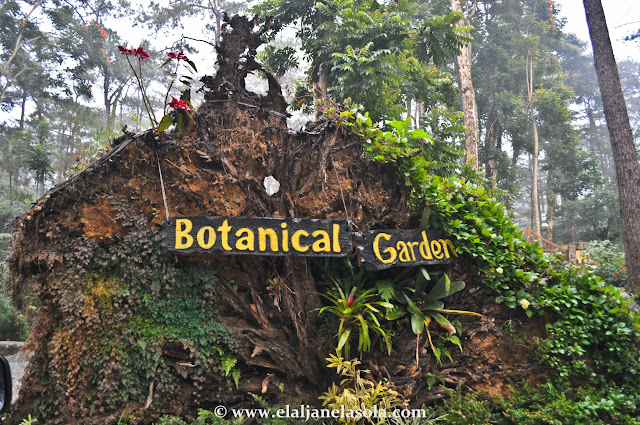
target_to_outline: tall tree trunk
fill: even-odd
[[[489,114],[486,125],[486,150],[487,154],[486,169],[487,174],[490,178],[493,188],[497,188],[497,158],[496,147],[499,131],[499,117],[497,109],[494,104]]]
[[[540,209],[538,194],[538,179],[539,157],[539,139],[536,119],[533,108],[533,57],[532,52],[529,52],[527,56],[527,80],[529,116],[531,120],[534,140],[532,188],[533,207],[535,222],[535,232],[541,235]]]
[[[623,240],[625,251],[629,280],[625,288],[631,293],[635,293],[640,285],[640,213],[640,166],[635,148],[633,135],[630,124],[615,59],[613,53],[603,8],[600,0],[583,0],[588,25],[594,53],[594,60],[603,103],[604,111],[611,142],[618,186]]]
[[[551,167],[548,169],[546,187],[547,208],[546,221],[548,225],[546,238],[551,241],[553,241],[553,229],[555,214],[554,210],[557,204],[556,199],[556,195],[552,188],[553,173],[553,169]]]
[[[27,93],[24,89],[22,92],[21,107],[21,114],[19,124],[19,130],[22,131],[24,130],[25,114],[27,97]]]
[[[465,147],[466,153],[465,157],[466,163],[476,169],[478,168],[478,114],[474,88],[472,83],[471,70],[471,61],[470,56],[471,52],[471,48],[470,44],[466,43],[460,48],[460,54],[456,56],[456,60],[455,64],[458,71],[459,83],[461,94],[462,108],[464,116],[464,123],[466,127],[465,134]],[[451,7],[453,11],[462,12],[461,6],[459,0],[451,0]],[[463,27],[464,23],[462,18],[457,24],[458,27]]]
[[[103,95],[105,126],[105,132],[107,132],[110,126],[111,100],[109,94],[110,79],[110,75],[109,71],[105,68],[104,72]]]

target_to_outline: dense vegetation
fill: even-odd
[[[456,238],[458,248],[497,303],[512,309],[518,321],[534,318],[547,321],[544,339],[520,333],[506,321],[503,333],[533,345],[538,362],[553,367],[544,384],[515,386],[511,397],[492,398],[455,391],[447,402],[433,408],[433,415],[454,424],[637,423],[640,394],[640,319],[629,307],[631,299],[618,288],[624,283],[624,260],[611,242],[619,240],[613,170],[591,61],[575,38],[563,33],[553,1],[483,1],[468,22],[476,29],[455,26],[461,16],[441,2],[383,4],[373,1],[288,2],[273,0],[256,5],[255,11],[273,17],[273,26],[267,34],[275,42],[261,54],[264,63],[284,79],[302,59],[278,39],[278,31],[299,20],[299,43],[310,64],[307,79],[298,81],[291,100],[293,108],[312,110],[344,135],[357,138],[368,161],[392,165],[397,171],[397,184],[414,216],[422,216],[421,225],[440,229]],[[169,369],[161,359],[163,340],[180,340],[198,366],[212,369],[221,377],[219,389],[237,387],[241,376],[236,342],[227,328],[216,320],[217,273],[192,266],[185,273],[159,251],[159,233],[147,229],[144,217],[124,224],[134,230],[119,243],[106,247],[88,239],[59,248],[66,265],[50,288],[67,326],[50,340],[50,351],[73,353],[46,371],[49,395],[33,414],[50,415],[62,399],[71,397],[77,412],[89,415],[132,401],[143,404],[150,389],[169,396],[185,373]],[[1,128],[4,195],[2,218],[20,212],[56,178],[69,177],[75,156],[103,150],[120,130],[114,122],[145,127],[144,104],[164,107],[160,93],[138,94],[123,56],[116,52],[117,36],[104,22],[117,11],[109,4],[96,9],[81,1],[76,8],[42,3],[43,18],[27,19],[28,7],[16,1],[2,5],[3,76],[2,106],[9,111],[21,111],[19,119],[5,122]],[[425,334],[438,365],[453,360],[451,351],[464,350],[456,315],[473,315],[450,304],[448,297],[465,289],[465,282],[450,282],[447,274],[412,269],[395,278],[363,272],[341,265],[312,265],[326,302],[317,312],[339,320],[329,364],[346,378],[342,386],[331,386],[321,398],[329,405],[378,401],[399,406],[402,398],[387,382],[369,383],[354,357],[374,352],[392,353],[399,318],[405,314],[418,341]],[[451,61],[458,48],[473,40],[475,53],[474,74],[480,120],[480,157],[484,173],[464,165],[460,140],[464,137]],[[595,263],[585,267],[572,266],[542,252],[538,244],[528,244],[511,216],[515,212],[518,223],[532,225],[540,213],[548,224],[548,237],[565,242],[582,239],[608,241],[591,245],[588,254]],[[534,169],[531,115],[540,134],[542,211],[534,211],[529,200]],[[633,125],[639,127],[637,64],[623,63],[620,70],[626,80]],[[23,318],[2,301],[2,325],[18,338],[24,337]],[[152,6],[144,15],[157,26],[188,13]],[[243,423],[219,418],[204,410],[192,424]],[[94,84],[103,88],[103,109],[87,107]],[[172,76],[172,95],[192,84],[183,71]],[[30,40],[14,63],[8,59],[20,36]],[[49,21],[66,44],[49,37],[37,26]],[[184,424],[188,421],[167,415],[158,424]],[[38,66],[46,82],[20,70]],[[154,84],[139,68],[138,88]],[[74,353],[73,348],[80,340],[92,350]],[[105,122],[99,133],[94,133],[96,116]],[[82,305],[82,326],[74,316],[78,305]],[[223,7],[210,9],[218,24]],[[449,332],[432,336],[436,323]],[[153,53],[148,64],[165,59]],[[145,74],[161,78],[147,65]],[[610,197],[601,208],[601,193]],[[61,67],[63,59],[76,67]],[[219,41],[220,24],[213,29]],[[190,49],[183,39],[177,46]]]

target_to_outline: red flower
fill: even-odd
[[[347,306],[350,308],[353,307],[354,302],[355,298],[354,295],[350,295],[348,298],[347,302]]]
[[[182,51],[178,52],[169,52],[168,54],[169,58],[174,59],[180,60],[189,61],[188,57]]]
[[[173,101],[169,102],[168,106],[175,109],[180,109],[188,111],[192,111],[192,108],[188,105],[181,99],[179,100],[172,96],[172,100]]]
[[[127,49],[120,45],[118,46],[117,46],[121,53],[122,54],[135,56],[140,58],[140,60],[148,59],[151,56],[141,47],[136,48],[138,49]]]
[[[554,10],[552,8],[548,8],[548,12],[552,12]]]
[[[109,34],[103,29],[99,29],[100,36],[104,38],[109,36]]]
[[[147,59],[151,56],[141,47],[138,47],[138,48],[134,50],[134,56],[139,56],[141,60]]]
[[[618,273],[614,271],[613,274],[614,274],[614,278],[618,278]]]

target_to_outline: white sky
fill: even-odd
[[[640,28],[640,0],[601,0],[604,9],[610,35],[616,60],[621,60],[630,58],[640,62],[640,40],[626,42],[622,39]],[[588,29],[582,0],[556,0],[556,6],[559,6],[562,15],[567,18],[567,23],[563,30],[564,32],[576,34],[579,38],[590,44]]]

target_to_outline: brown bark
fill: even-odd
[[[619,196],[623,239],[629,280],[625,289],[634,294],[640,285],[640,214],[640,166],[635,148],[633,136],[624,99],[619,76],[611,44],[603,8],[600,0],[583,0],[588,25],[593,48],[595,65],[613,152],[614,163],[616,171]]]
[[[461,93],[462,109],[464,114],[465,134],[465,147],[466,153],[465,157],[466,163],[474,168],[478,169],[478,115],[474,89],[471,74],[471,61],[470,57],[471,51],[471,45],[467,43],[461,47],[460,52],[456,57],[456,68],[458,71],[459,85]],[[459,0],[451,0],[451,6],[453,11],[462,12],[461,6]],[[462,19],[457,24],[458,27],[462,27],[464,23]]]

